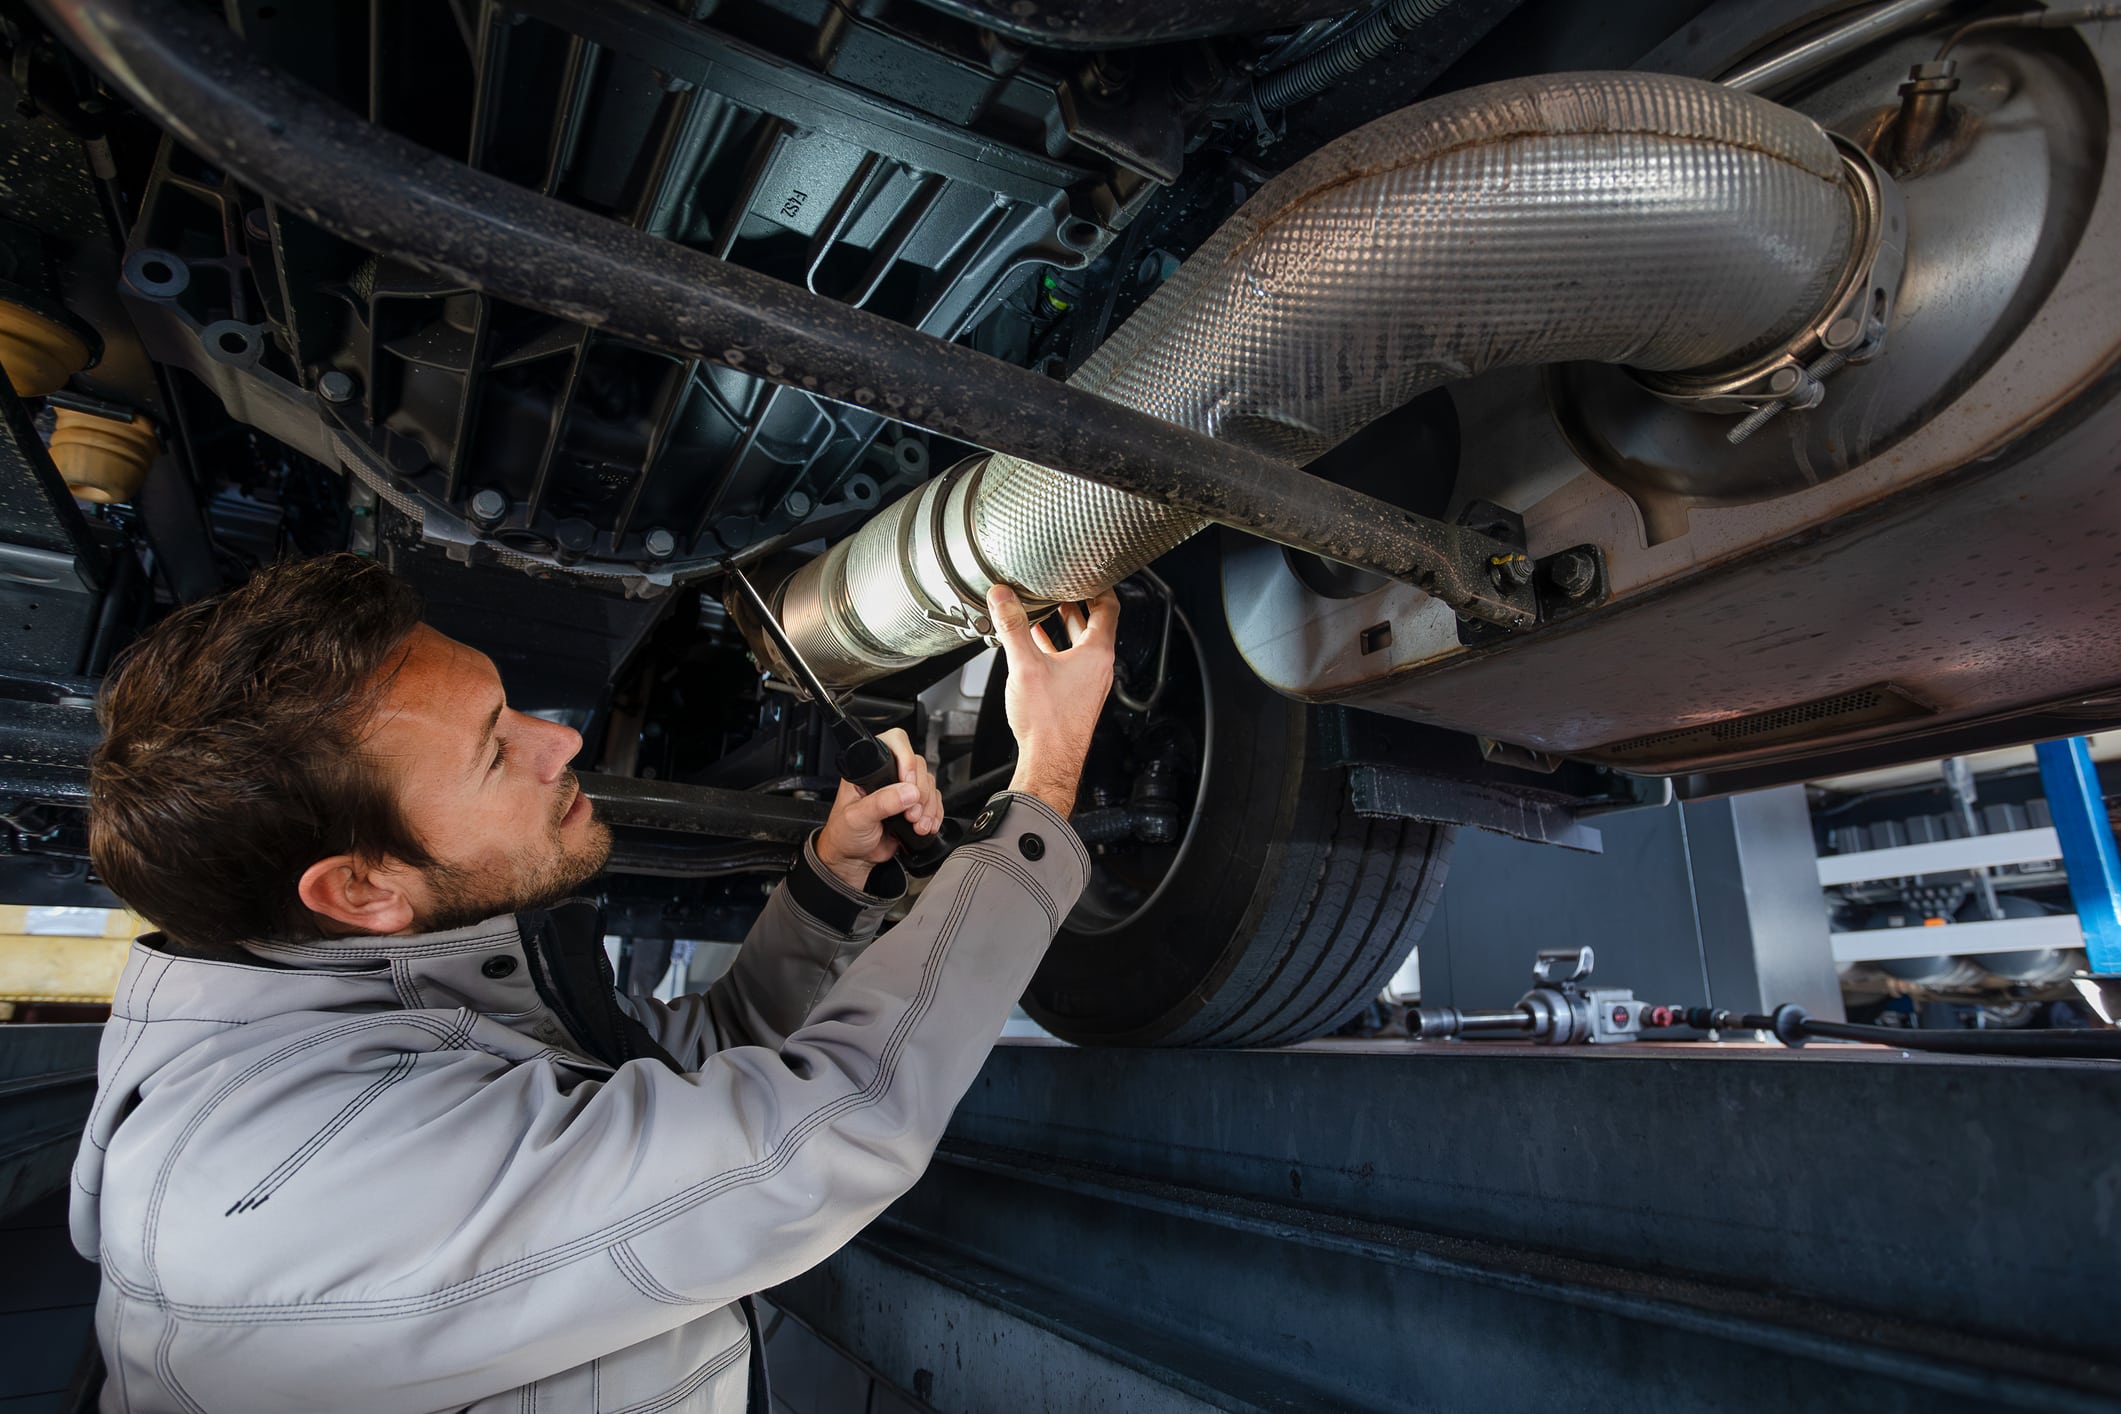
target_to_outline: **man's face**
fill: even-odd
[[[597,820],[568,763],[582,746],[576,730],[508,709],[498,674],[489,658],[423,625],[414,632],[376,714],[363,750],[392,771],[404,819],[438,862],[403,883],[421,932],[450,928],[521,909],[547,906],[564,898],[601,868],[611,852],[610,828]]]

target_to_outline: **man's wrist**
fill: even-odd
[[[1064,819],[1071,818],[1082,768],[1081,760],[1072,760],[1065,765],[1027,752],[1022,755],[1008,787],[1010,791],[1030,795],[1042,801]]]
[[[866,887],[870,873],[876,866],[870,860],[847,858],[827,849],[820,844],[815,851],[819,864],[837,879],[857,892],[866,893]]]

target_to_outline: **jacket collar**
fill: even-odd
[[[302,970],[364,971],[403,962],[502,949],[520,941],[519,914],[506,913],[475,923],[444,931],[396,935],[363,935],[326,939],[292,941],[274,940],[252,941],[241,944],[242,951],[273,963]]]
[[[530,1033],[613,1067],[641,1057],[676,1064],[638,1021],[617,1002],[611,966],[603,947],[600,910],[588,899],[569,899],[551,908],[507,914],[455,929],[414,935],[366,936],[290,943],[269,941],[245,944],[246,953],[304,971],[375,973],[386,969],[398,1004],[410,1008],[463,1007],[525,1027]]]

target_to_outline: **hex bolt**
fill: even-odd
[[[676,552],[677,540],[673,532],[665,528],[657,527],[645,532],[643,544],[647,554],[656,559],[667,559]]]
[[[1028,51],[992,30],[981,29],[980,41],[987,67],[998,76],[1012,73],[1024,63]]]
[[[335,404],[344,404],[353,400],[358,392],[358,384],[352,375],[337,369],[323,373],[318,382],[318,392],[328,402]]]
[[[1531,581],[1535,566],[1530,558],[1522,554],[1514,554],[1506,557],[1499,556],[1491,558],[1491,566],[1498,586],[1521,587]]]
[[[1140,259],[1134,272],[1137,282],[1145,286],[1161,284],[1175,274],[1181,263],[1171,252],[1159,250],[1151,250]]]
[[[1807,384],[1809,396],[1786,397],[1760,407],[1729,430],[1726,435],[1728,443],[1735,446],[1743,443],[1761,428],[1792,407],[1803,409],[1815,406],[1824,398],[1823,380],[1837,371],[1848,362],[1847,351],[1836,350],[1823,354],[1803,374],[1794,376],[1789,389],[1779,390],[1789,392]],[[1781,382],[1779,371],[1775,382]],[[1780,372],[1795,372],[1785,369]]]
[[[1093,57],[1083,72],[1084,87],[1096,97],[1110,99],[1122,93],[1132,82],[1134,67],[1132,59],[1123,53],[1101,52]]]
[[[798,520],[808,516],[814,508],[813,497],[798,488],[788,493],[784,501],[784,508],[790,516]]]
[[[487,487],[479,490],[471,496],[468,507],[470,518],[482,527],[489,529],[499,524],[506,516],[510,508],[510,497],[499,488]]]
[[[1556,590],[1571,600],[1582,598],[1595,587],[1597,576],[1597,566],[1593,557],[1583,550],[1571,549],[1552,556],[1547,563],[1549,577]]]
[[[554,528],[556,544],[555,557],[563,564],[575,564],[588,554],[594,544],[596,528],[589,520],[577,517],[561,520]]]

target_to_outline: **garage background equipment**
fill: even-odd
[[[1410,1029],[1425,1040],[1455,1037],[1520,1037],[1542,1045],[1599,1044],[1633,1041],[1644,1027],[1643,1006],[1626,988],[1592,988],[1587,986],[1596,960],[1593,947],[1541,949],[1533,967],[1535,986],[1508,1011],[1470,1011],[1452,1007],[1422,1007]]]

